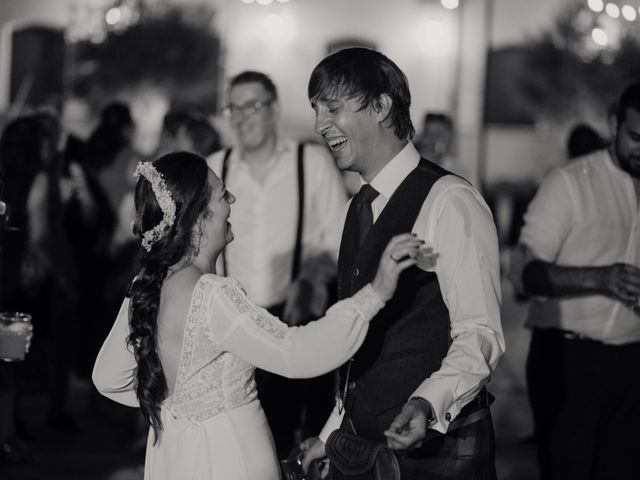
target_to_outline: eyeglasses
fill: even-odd
[[[236,118],[242,115],[244,117],[250,116],[255,114],[264,108],[272,104],[274,100],[272,99],[270,100],[260,101],[256,101],[248,102],[242,105],[237,105],[231,104],[226,107],[223,111],[224,114],[229,117]]]

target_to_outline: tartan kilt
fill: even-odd
[[[496,480],[495,459],[495,441],[491,415],[488,415],[478,421],[443,435],[439,434],[425,441],[419,449],[399,453],[398,458],[400,465],[402,480]]]
[[[427,430],[427,437],[420,448],[409,451],[396,451],[401,471],[401,480],[496,480],[495,459],[495,440],[492,420],[490,413],[478,421],[443,434],[432,430]],[[353,426],[352,431],[358,431],[366,438],[377,438],[382,442],[385,437],[377,435],[374,431],[383,431],[390,422],[388,418],[382,420],[361,409],[353,409],[343,420],[342,427],[348,429]],[[340,474],[334,478],[341,479]]]

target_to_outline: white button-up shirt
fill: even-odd
[[[476,396],[489,379],[505,349],[500,317],[501,293],[497,234],[490,210],[478,191],[465,181],[453,175],[448,175],[436,181],[424,202],[412,231],[432,248],[437,257],[433,270],[437,275],[442,297],[449,310],[452,342],[440,369],[425,379],[412,395],[424,398],[432,404],[436,418],[432,428],[442,433],[447,431],[449,423],[455,419],[462,408]],[[371,205],[375,222],[400,184],[419,163],[420,155],[411,142],[383,168],[370,183],[380,193]],[[342,418],[336,407],[319,436],[325,442],[331,432],[339,427]]]
[[[614,163],[607,150],[601,150],[555,169],[542,182],[524,217],[525,223],[521,232],[520,243],[528,248],[534,257],[557,265],[579,267],[608,265],[620,262],[638,266],[640,262],[640,212],[632,178]],[[640,341],[640,319],[634,312],[621,302],[602,295],[587,295],[561,298],[533,298],[526,325],[532,327],[565,329],[614,345]],[[514,264],[514,270],[518,272],[521,266]]]
[[[230,219],[235,238],[225,249],[228,272],[224,272],[219,262],[216,270],[240,281],[245,287],[249,297],[260,306],[269,307],[283,302],[292,280],[291,275],[298,220],[298,188],[297,143],[287,139],[278,140],[267,176],[261,183],[252,176],[249,165],[242,157],[240,148],[234,148],[229,159],[229,166],[225,183],[228,190],[236,196],[236,202],[232,205]],[[320,264],[317,260],[324,255],[332,259],[336,257],[339,244],[339,219],[347,199],[343,182],[331,156],[325,147],[306,143],[304,150],[304,170],[305,194],[301,275],[315,283],[326,274],[315,271]],[[225,152],[221,151],[208,158],[208,165],[220,176]]]

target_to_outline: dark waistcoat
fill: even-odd
[[[416,267],[410,267],[401,274],[395,295],[371,322],[367,336],[362,346],[352,359],[340,369],[340,394],[346,393],[347,417],[353,422],[358,434],[374,439],[384,439],[382,433],[423,380],[439,369],[451,343],[449,312],[442,298],[437,277],[434,272],[426,272]],[[375,277],[381,254],[393,236],[411,231],[423,204],[434,183],[449,172],[430,162],[421,160],[419,165],[402,182],[370,230],[359,251],[355,248],[353,240],[353,225],[347,223],[344,228],[338,260],[338,292],[340,300],[351,296]]]

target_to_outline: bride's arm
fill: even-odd
[[[232,353],[259,368],[292,378],[304,378],[317,376],[337,368],[350,358],[360,347],[367,333],[369,321],[385,304],[369,284],[352,297],[337,303],[328,310],[325,316],[302,327],[289,327],[263,309],[253,304],[236,281],[228,279],[214,286],[210,294],[208,310],[208,318],[212,339],[219,347]]]
[[[92,374],[92,380],[98,391],[103,395],[119,403],[133,407],[139,406],[135,391],[135,373],[137,365],[133,354],[127,345],[127,338],[129,334],[129,323],[128,318],[130,301],[127,297],[122,304],[116,320],[97,357]]]

